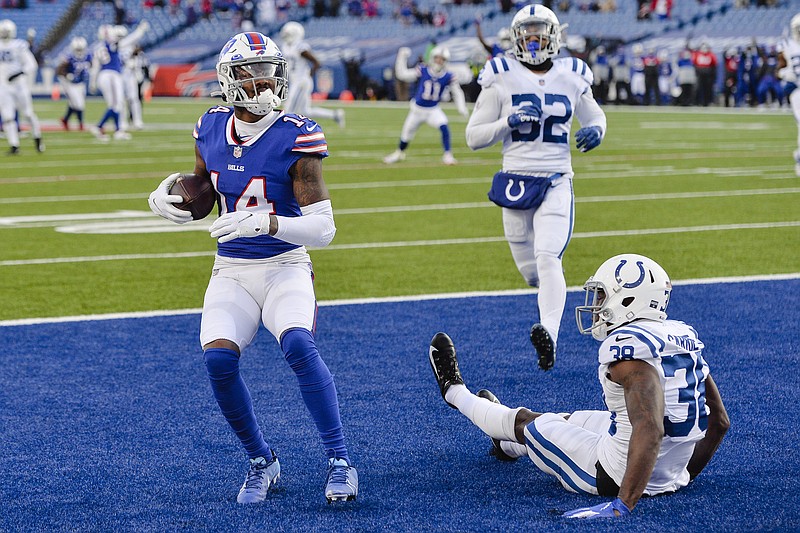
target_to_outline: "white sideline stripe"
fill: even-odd
[[[343,299],[317,302],[320,307],[390,303],[483,297],[499,297],[534,294],[538,291],[534,289],[513,289],[509,290],[460,292],[386,297]],[[202,312],[201,308],[188,309],[130,312],[59,317],[18,319],[0,321],[0,327],[20,326],[53,323],[80,322],[99,320],[109,320],[135,318],[144,318],[198,314]],[[724,283],[740,283],[762,281],[776,281],[800,279],[800,272],[782,274],[724,277],[704,278],[681,280],[673,280],[673,285],[685,286],[690,285],[702,285]],[[567,287],[567,292],[583,292],[582,286]]]
[[[572,239],[585,238],[627,236],[657,234],[750,229],[762,229],[788,227],[800,227],[800,221],[790,221],[786,222],[716,225],[688,227],[661,228],[630,230],[622,230],[574,233]],[[16,266],[46,264],[72,263],[119,260],[165,259],[213,256],[215,251],[203,251],[171,253],[105,255],[13,260],[0,261],[0,266]],[[494,237],[487,237],[452,239],[358,243],[331,245],[313,251],[360,249],[368,249],[421,246],[432,246],[489,243],[506,241],[504,235]]]

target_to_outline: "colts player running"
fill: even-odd
[[[606,116],[592,96],[593,73],[582,60],[575,58],[554,58],[560,48],[562,27],[552,10],[540,5],[530,5],[522,9],[514,16],[510,30],[513,43],[513,55],[496,57],[488,61],[477,79],[482,88],[466,130],[466,142],[473,150],[488,147],[502,140],[503,169],[495,175],[489,198],[502,208],[504,231],[517,267],[528,285],[539,288],[538,298],[539,320],[530,330],[530,339],[537,352],[540,369],[549,370],[554,364],[559,328],[566,300],[566,284],[562,268],[562,257],[572,234],[574,211],[571,158],[569,139],[572,120],[576,116],[583,127],[576,134],[577,147],[584,152],[597,147],[606,132]]]
[[[419,65],[414,69],[409,69],[406,64],[411,51],[406,47],[399,49],[394,72],[399,80],[410,83],[418,80],[416,92],[402,129],[398,149],[384,158],[384,163],[391,164],[404,160],[406,156],[405,150],[413,139],[419,127],[424,123],[440,130],[444,152],[442,160],[445,165],[453,165],[457,163],[451,152],[450,134],[447,117],[439,105],[445,90],[449,87],[452,99],[461,115],[466,117],[468,113],[465,102],[465,96],[453,73],[446,70],[450,55],[449,50],[442,46],[435,46],[430,53],[429,65]]]
[[[356,499],[358,488],[357,470],[351,465],[344,439],[334,378],[318,352],[314,336],[316,304],[311,263],[305,246],[323,247],[330,243],[336,231],[328,191],[322,176],[322,159],[328,155],[325,137],[319,125],[303,116],[284,113],[275,109],[287,94],[286,62],[275,43],[259,32],[238,33],[222,48],[216,68],[224,99],[233,107],[215,106],[200,118],[194,131],[196,159],[194,173],[210,179],[219,195],[221,216],[210,226],[211,236],[218,239],[218,250],[203,306],[200,335],[212,391],[224,415],[244,447],[250,462],[249,472],[236,500],[240,503],[262,502],[281,474],[278,459],[265,440],[254,412],[250,394],[239,372],[239,359],[262,323],[279,342],[287,362],[296,374],[302,397],[316,425],[329,461],[325,493],[328,502]],[[182,199],[168,193],[178,174],[169,175],[150,196],[150,208],[157,214],[178,224],[190,221],[192,215],[173,206]]]

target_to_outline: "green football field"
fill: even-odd
[[[190,99],[157,99],[145,105],[146,128],[128,141],[97,142],[88,132],[64,132],[55,127],[66,105],[62,102],[35,101],[40,119],[47,125],[45,154],[36,154],[30,137],[22,138],[22,156],[0,158],[0,320],[136,311],[200,308],[216,245],[206,230],[212,218],[178,227],[149,213],[147,195],[168,173],[194,169],[193,123],[214,101]],[[576,219],[573,238],[563,260],[569,286],[581,285],[603,260],[622,251],[645,254],[659,261],[675,280],[800,272],[800,179],[795,176],[792,155],[798,133],[791,113],[691,109],[607,108],[609,130],[602,146],[586,155],[573,150]],[[338,231],[331,246],[310,252],[315,266],[317,297],[322,301],[345,299],[526,288],[503,239],[500,212],[486,197],[491,177],[500,167],[500,146],[472,153],[464,142],[465,120],[448,107],[457,166],[442,166],[439,131],[423,125],[410,147],[406,161],[389,167],[380,160],[395,147],[407,109],[405,104],[346,103],[347,124],[344,130],[322,119],[331,155],[324,163],[325,178],[331,193]],[[96,99],[87,108],[88,124],[98,120],[104,106]]]

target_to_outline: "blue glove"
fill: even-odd
[[[627,507],[620,498],[616,498],[614,501],[601,504],[593,507],[581,508],[566,512],[562,516],[565,518],[580,518],[584,519],[607,518],[625,517],[630,515],[631,511]],[[618,516],[615,511],[619,512]]]
[[[600,145],[602,138],[602,132],[600,126],[593,126],[589,127],[581,128],[575,135],[577,146],[583,153],[589,151]]]
[[[542,111],[540,105],[527,105],[522,107],[521,107],[513,114],[508,116],[507,121],[508,125],[513,129],[517,129],[524,124],[539,121],[542,114]]]

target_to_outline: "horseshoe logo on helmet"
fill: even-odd
[[[642,261],[637,261],[636,264],[640,270],[639,278],[633,282],[629,283],[622,283],[622,279],[620,276],[620,272],[622,268],[628,261],[623,258],[620,263],[617,267],[615,271],[615,278],[618,283],[620,283],[623,288],[629,289],[637,287],[643,283],[645,276],[645,272]]]

